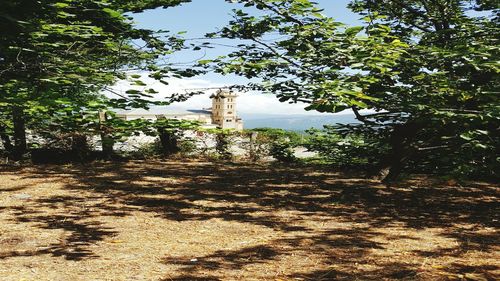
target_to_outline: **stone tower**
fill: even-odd
[[[228,129],[243,130],[243,123],[241,119],[237,116],[236,107],[236,102],[237,94],[229,90],[219,89],[215,94],[211,96],[212,100],[212,123],[223,129]]]

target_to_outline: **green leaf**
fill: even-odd
[[[361,26],[355,26],[357,27],[352,27],[348,28],[345,30],[345,34],[349,36],[353,36],[357,34],[363,30],[365,28]]]

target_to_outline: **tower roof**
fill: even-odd
[[[216,91],[216,93],[211,95],[210,98],[220,98],[233,97],[237,97],[237,94],[232,91],[228,89],[220,89]]]

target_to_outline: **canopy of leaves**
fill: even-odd
[[[250,86],[274,93],[283,101],[311,103],[308,108],[324,112],[337,112],[350,107],[363,124],[360,128],[349,127],[370,134],[380,134],[380,140],[391,146],[387,157],[383,157],[380,164],[391,166],[406,166],[410,163],[419,162],[429,167],[469,174],[478,171],[491,175],[499,163],[497,150],[500,112],[498,100],[499,78],[499,9],[497,1],[399,1],[369,0],[352,1],[350,9],[363,15],[366,25],[358,27],[348,27],[322,14],[312,1],[302,0],[274,1],[270,0],[242,0],[234,1],[263,10],[260,16],[254,16],[243,10],[234,10],[234,20],[218,33],[219,36],[244,39],[251,43],[241,44],[238,50],[212,63],[220,73],[234,73],[251,78],[260,78],[263,82]],[[371,108],[379,113],[366,116],[359,113],[359,108]]]
[[[194,75],[195,71],[173,68],[168,65],[158,66],[157,59],[183,48],[183,39],[160,32],[136,28],[126,12],[140,12],[146,9],[174,6],[186,1],[167,0],[157,1],[52,0],[42,1],[12,1],[0,0],[0,94],[0,109],[5,112],[0,121],[1,126],[8,135],[10,129],[16,125],[9,113],[14,108],[23,115],[21,119],[27,122],[28,128],[42,134],[60,131],[75,131],[93,133],[100,129],[98,112],[110,108],[147,107],[152,104],[167,104],[172,101],[154,101],[153,96],[157,92],[150,90],[142,91],[136,90],[122,94],[114,92],[107,87],[118,80],[127,78],[127,70],[149,71],[151,77],[158,80],[173,76],[180,77]],[[143,85],[140,79],[133,75],[128,77],[132,85]],[[108,98],[101,93],[103,89],[110,91],[115,98]]]

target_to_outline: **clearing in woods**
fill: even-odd
[[[475,182],[460,185],[454,182],[440,183],[423,177],[411,179],[391,189],[357,175],[340,173],[323,168],[193,162],[136,162],[122,163],[98,163],[87,165],[20,167],[0,167],[0,279],[6,281],[35,280],[339,280],[494,280],[500,277],[498,185]]]

